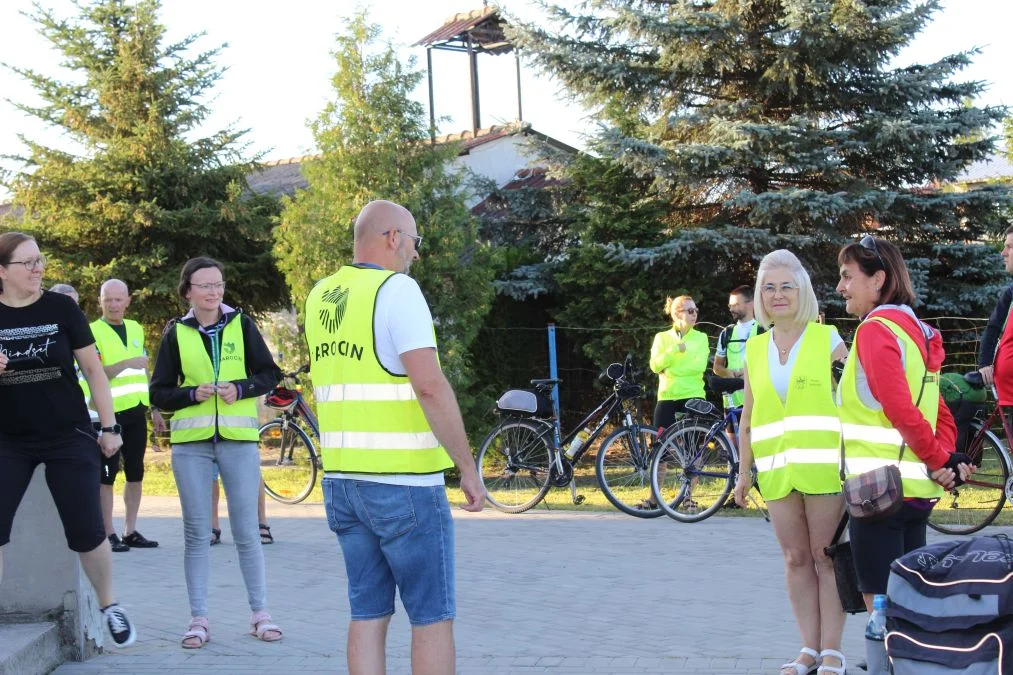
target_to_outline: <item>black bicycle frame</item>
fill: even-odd
[[[735,407],[727,410],[724,416],[713,424],[698,451],[697,455],[693,458],[693,462],[689,462],[685,472],[694,476],[699,476],[717,478],[725,478],[728,474],[721,472],[715,472],[690,470],[694,463],[702,454],[705,447],[718,435],[724,433],[727,428],[737,437],[739,432],[741,413],[741,408]],[[739,462],[737,443],[729,441],[733,453],[732,462],[733,466],[737,471]]]

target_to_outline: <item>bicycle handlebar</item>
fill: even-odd
[[[981,373],[978,371],[972,371],[964,374],[964,379],[973,389],[984,389],[985,385]]]
[[[299,368],[295,371],[288,373],[283,373],[283,379],[296,379],[300,374],[308,373],[310,368],[309,364],[305,364]]]

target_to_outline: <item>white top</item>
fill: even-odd
[[[419,348],[436,348],[431,311],[415,279],[403,274],[394,274],[382,285],[377,295],[374,316],[374,347],[379,361],[390,373],[406,374],[400,355]],[[430,474],[374,474],[327,472],[327,476],[397,485],[422,486],[444,485],[444,476],[442,472]]]
[[[796,361],[801,344],[805,334],[805,329],[797,341],[793,344],[788,354],[787,362],[782,365],[779,356],[779,350],[772,336],[769,341],[768,356],[768,365],[772,383],[782,403],[786,403],[786,399],[790,377]],[[843,341],[837,331],[836,327],[831,326],[832,330],[831,334],[830,347],[831,354]],[[828,357],[828,371],[830,366]]]

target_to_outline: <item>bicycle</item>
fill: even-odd
[[[652,499],[666,515],[680,522],[692,523],[702,521],[720,510],[728,501],[739,471],[738,434],[742,408],[738,406],[727,408],[722,416],[715,405],[703,399],[692,399],[686,402],[687,416],[664,431],[657,447],[651,457],[650,476]],[[736,391],[743,387],[742,378],[715,378],[708,379],[708,389],[718,394]],[[764,517],[769,523],[769,515],[750,492],[749,499],[763,511]],[[755,474],[752,487],[758,491]]]
[[[935,530],[945,534],[958,535],[975,533],[993,522],[1000,513],[1007,500],[1013,501],[1013,466],[1008,451],[1009,444],[1013,439],[1013,433],[1008,416],[1003,414],[1003,408],[996,404],[990,415],[983,420],[980,415],[971,420],[970,433],[971,438],[965,451],[971,458],[977,469],[971,478],[942,497],[930,513],[928,524]],[[965,380],[973,387],[978,389],[985,388],[979,372],[973,371],[964,375]],[[1007,444],[1003,443],[991,429],[1000,423],[1003,428]]]
[[[288,504],[296,504],[306,499],[315,486],[318,472],[322,467],[320,457],[313,439],[300,424],[300,419],[309,427],[314,437],[319,439],[320,435],[317,420],[301,393],[301,387],[296,381],[298,376],[309,371],[309,366],[305,365],[295,371],[283,375],[282,383],[266,395],[265,405],[280,412],[278,417],[263,424],[259,430],[259,447],[261,471],[267,494],[277,501]],[[281,385],[289,381],[296,383],[292,389]]]
[[[610,364],[601,377],[612,382],[612,390],[598,406],[563,437],[559,419],[553,411],[549,395],[561,381],[557,379],[535,379],[530,381],[535,390],[511,390],[504,393],[497,402],[497,413],[504,417],[492,430],[480,446],[477,462],[488,500],[498,510],[509,513],[520,513],[530,509],[542,501],[551,487],[569,487],[574,505],[584,502],[584,495],[578,495],[574,469],[601,434],[607,422],[613,418],[620,427],[605,438],[598,451],[595,463],[595,473],[598,484],[608,501],[619,510],[634,516],[647,518],[661,516],[660,508],[639,508],[650,494],[647,474],[652,443],[657,438],[657,430],[633,421],[639,417],[636,401],[644,396],[644,389],[636,380],[632,359],[627,357],[626,362]]]

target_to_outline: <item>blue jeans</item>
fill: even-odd
[[[254,442],[226,441],[213,442],[208,441],[172,445],[172,466],[182,507],[184,530],[184,569],[192,617],[208,616],[207,596],[210,571],[211,499],[213,464],[217,463],[227,499],[229,522],[249,600],[252,612],[266,609],[266,578],[263,549],[260,538],[257,505],[261,486],[258,444]]]
[[[367,481],[324,477],[322,485],[328,525],[337,534],[345,562],[352,620],[369,620],[393,615],[396,588],[413,626],[429,625],[454,618],[456,613],[455,596],[453,524],[444,486],[421,487],[383,484]]]

